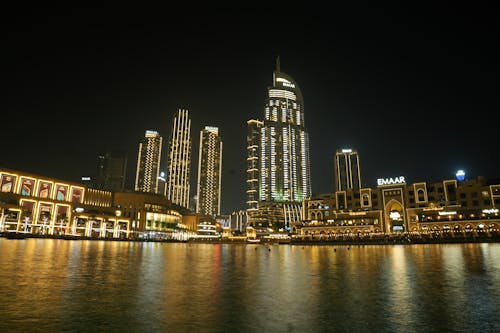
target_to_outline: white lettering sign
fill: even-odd
[[[282,82],[283,86],[289,87],[291,88],[295,88],[295,85],[291,83],[286,82]]]
[[[405,184],[405,177],[401,176],[400,177],[388,178],[381,178],[377,179],[377,182],[378,186],[388,185],[397,184]]]

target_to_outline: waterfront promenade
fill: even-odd
[[[287,241],[272,239],[261,239],[257,242],[240,237],[231,238],[226,237],[216,238],[191,238],[186,240],[164,239],[130,238],[106,238],[66,235],[19,234],[3,232],[0,237],[15,239],[33,238],[50,239],[77,240],[114,241],[137,242],[179,243],[231,244],[268,244],[291,245],[389,245],[396,244],[400,245],[423,244],[475,243],[500,243],[500,234],[482,234],[411,234],[407,233],[397,234],[383,234],[368,236],[348,236],[324,237],[298,236],[294,235]]]

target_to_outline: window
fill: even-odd
[[[417,192],[418,201],[421,202],[425,202],[425,194],[423,189],[418,189]]]
[[[363,206],[369,206],[369,195],[367,194],[363,194],[363,198],[362,196],[363,202]]]

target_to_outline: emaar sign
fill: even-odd
[[[401,176],[397,177],[391,178],[381,178],[377,179],[377,182],[378,186],[390,185],[397,184],[405,184],[405,177]]]

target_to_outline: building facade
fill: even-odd
[[[166,197],[174,203],[189,209],[190,193],[190,177],[191,155],[191,149],[192,145],[190,129],[191,129],[191,121],[188,110],[180,109],[174,118],[171,137],[169,143],[167,164]]]
[[[125,192],[114,193],[114,205],[120,209],[122,216],[127,217],[131,222],[130,232],[132,238],[137,239],[172,240],[185,240],[190,232],[182,222],[183,215],[189,212],[185,209],[171,203],[164,195],[151,193]]]
[[[110,191],[122,191],[125,186],[127,163],[128,159],[126,153],[119,151],[114,151],[112,152],[106,152],[98,156],[98,167],[97,174],[94,181],[89,181],[93,188]]]
[[[247,123],[247,195],[247,210],[257,210],[258,208],[259,197],[260,163],[260,135],[263,122],[258,120],[249,120]]]
[[[162,138],[158,132],[147,130],[144,137],[139,145],[136,174],[135,187],[135,191],[151,193],[158,193],[159,188],[158,184],[160,172],[160,163],[162,144]]]
[[[221,195],[222,155],[223,144],[218,132],[218,128],[206,126],[200,133],[199,159],[198,168],[197,199],[196,212],[213,216],[220,215]]]
[[[121,211],[113,203],[113,196],[112,192],[99,189],[89,188],[82,184],[55,179],[7,169],[0,169],[0,232],[13,232],[37,235],[84,237],[99,238],[130,238],[130,219],[121,215]]]
[[[420,182],[411,184],[406,183],[404,177],[393,177],[395,178],[379,179],[377,188],[363,188],[358,191],[350,190],[319,195],[305,201],[303,206],[305,219],[296,232],[302,235],[330,236],[347,235],[368,236],[374,234],[421,233],[464,233],[497,232],[500,228],[500,217],[498,211],[500,204],[500,182],[490,182],[481,177],[467,181],[447,180],[437,183]]]
[[[359,191],[361,187],[361,176],[360,167],[359,156],[357,152],[350,149],[341,149],[336,152],[334,159],[334,169],[335,191],[343,191],[350,190]]]
[[[256,225],[282,229],[287,227],[288,221],[295,221],[300,220],[301,205],[302,201],[311,195],[311,191],[308,132],[305,127],[303,96],[297,83],[287,74],[281,71],[278,57],[276,69],[273,73],[273,84],[269,88],[264,110],[264,118],[262,122],[252,120],[248,122],[247,151],[248,166],[247,171],[247,206],[251,221],[258,221]],[[272,218],[268,219],[271,212]]]

